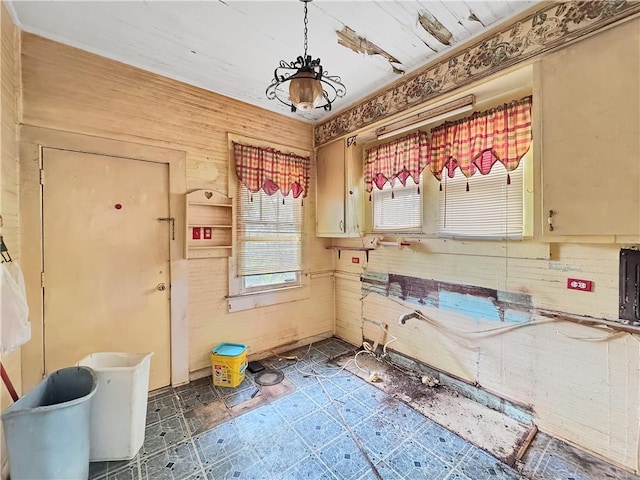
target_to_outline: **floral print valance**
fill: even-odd
[[[448,122],[431,130],[430,157],[429,161],[430,171],[440,180],[444,168],[447,167],[449,176],[453,178],[456,167],[468,178],[478,172],[483,175],[488,174],[496,162],[502,163],[508,172],[514,170],[530,147],[532,138],[531,123],[531,114],[532,96],[527,97],[483,112],[478,112],[464,119],[454,122]]]
[[[309,187],[310,158],[283,152],[273,149],[240,144],[233,141],[236,174],[240,182],[244,184],[250,192],[255,193],[262,189],[268,195],[273,195],[279,190],[285,197],[292,193],[294,198],[307,196]]]
[[[407,178],[411,177],[418,185],[420,174],[427,165],[429,158],[429,147],[427,133],[423,131],[418,131],[411,134],[366,150],[365,162],[365,176],[366,192],[372,192],[374,184],[378,189],[382,189],[385,183],[390,182],[397,178],[405,186]]]

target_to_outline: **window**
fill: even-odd
[[[453,121],[448,121],[431,129],[429,134],[420,130],[406,136],[367,149],[365,159],[365,179],[366,191],[371,192],[372,232],[416,231],[429,234],[437,232],[441,238],[517,239],[531,235],[532,225],[531,215],[525,215],[532,208],[531,161],[523,161],[532,148],[531,118],[532,96],[530,95]],[[425,187],[421,196],[417,186],[410,178],[424,184],[420,176],[427,166],[439,184],[438,190]],[[406,178],[408,182],[403,188],[398,180]],[[439,198],[436,207],[436,194]]]
[[[409,176],[404,187],[397,178],[385,184],[381,190],[374,188],[372,192],[373,224],[374,231],[420,231],[422,224],[422,196],[419,192],[419,187]]]
[[[304,199],[309,195],[309,176],[311,152],[252,138],[229,134],[228,141],[230,158],[229,189],[234,205],[234,223],[232,255],[229,259],[229,293],[227,297],[228,312],[234,312],[307,299],[310,295],[310,279],[303,256],[304,233]]]
[[[468,179],[458,170],[453,178],[449,178],[447,168],[443,171],[439,199],[439,237],[460,238],[517,239],[523,238],[524,218],[523,198],[524,194],[523,187],[525,164],[524,157],[518,167],[509,173],[499,161],[495,163],[490,173],[483,175],[477,173]],[[467,192],[467,181],[469,188]]]
[[[270,196],[261,190],[257,193],[250,193],[245,185],[240,184],[238,188],[237,243],[237,273],[241,280],[241,292],[245,293],[300,285],[300,274],[302,262],[302,244],[303,210],[301,197],[295,200],[291,194],[285,198],[278,192]]]
[[[420,232],[422,225],[422,200],[419,187],[415,180],[420,183],[422,179],[422,172],[428,164],[429,156],[428,136],[426,132],[418,130],[402,137],[368,148],[365,153],[365,190],[371,194],[371,200],[373,231],[407,231]]]

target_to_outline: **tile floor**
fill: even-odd
[[[420,479],[497,480],[526,478],[564,480],[583,480],[588,478],[639,479],[605,464],[608,476],[586,476],[579,466],[560,455],[563,443],[546,436],[537,437],[525,465],[524,476],[370,384],[345,371],[329,379],[319,379],[299,372],[312,370],[328,375],[334,374],[337,368],[326,364],[326,360],[348,353],[353,348],[335,338],[315,343],[297,367],[291,362],[268,359],[262,363],[277,365],[296,388],[294,392],[201,432],[202,426],[189,411],[222,401],[230,408],[249,400],[257,388],[249,373],[241,386],[234,389],[214,387],[209,377],[178,388],[166,388],[152,393],[149,400],[145,441],[140,453],[130,462],[103,462],[90,464],[90,478],[95,480],[236,479],[274,480],[321,479],[333,480]],[[300,348],[292,354],[304,355],[308,348]]]

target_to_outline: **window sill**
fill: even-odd
[[[228,310],[230,313],[252,309],[267,306],[290,302],[297,301],[309,298],[310,294],[310,288],[305,285],[300,285],[296,286],[288,287],[283,288],[253,292],[249,292],[241,294],[228,296],[227,299]]]
[[[504,240],[500,241],[474,238],[446,238],[440,237],[436,234],[406,235],[389,233],[384,236],[388,240],[401,238],[412,244],[406,249],[421,252],[435,254],[448,254],[495,257],[503,257],[550,260],[550,247],[548,242],[543,242],[527,237],[517,240]],[[367,237],[380,236],[368,232]],[[339,245],[326,248],[340,249]],[[370,245],[371,238],[367,238],[368,244]]]
[[[396,230],[398,229],[390,230],[379,230],[381,229],[375,230],[375,229],[365,233],[371,235],[376,235],[378,236],[383,235],[394,236],[407,235],[411,235],[422,236],[426,234],[420,230]]]
[[[470,235],[460,234],[447,234],[441,233],[436,236],[441,239],[467,241],[469,240],[476,241],[492,241],[496,242],[503,241],[523,241],[525,238],[521,235],[484,235],[486,236],[469,234]]]
[[[409,230],[404,231],[400,230],[372,230],[363,233],[366,236],[382,236],[399,237],[403,236],[410,237],[418,237],[422,239],[454,240],[459,241],[474,241],[491,242],[508,241],[512,242],[533,240],[533,236],[529,235],[514,235],[510,236],[490,235],[486,236],[474,235],[449,234],[433,233],[426,233],[421,231]]]

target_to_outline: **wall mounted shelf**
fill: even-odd
[[[340,259],[341,253],[342,250],[347,251],[360,251],[365,252],[366,261],[368,262],[369,258],[369,252],[373,250],[375,250],[375,248],[371,247],[357,247],[337,246],[330,246],[325,248],[328,250],[337,250],[338,252],[338,259]]]
[[[233,241],[233,203],[231,198],[213,190],[197,190],[187,194],[186,205],[185,254],[185,258],[227,257],[232,255]]]

